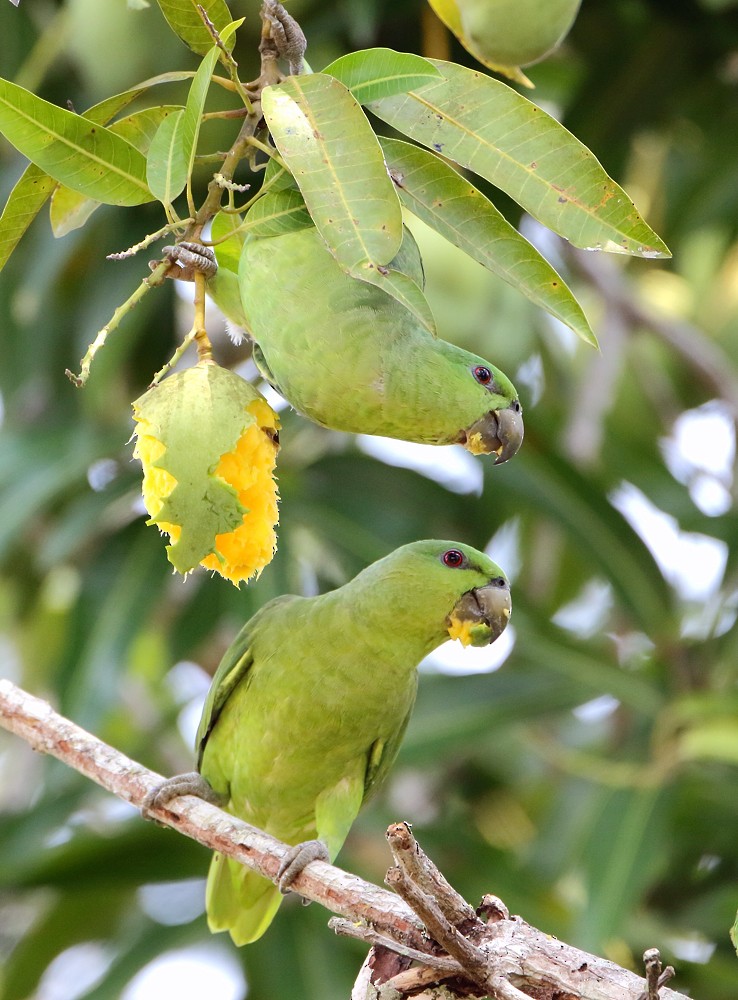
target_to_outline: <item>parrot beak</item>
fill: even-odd
[[[461,637],[465,645],[484,646],[492,643],[502,634],[509,621],[512,608],[509,583],[500,576],[481,587],[475,588],[463,594],[451,613],[449,620],[456,629],[457,637]]]
[[[496,454],[495,465],[504,463],[516,454],[523,440],[524,430],[522,408],[516,399],[510,406],[504,409],[491,411],[472,425],[463,436],[461,442],[472,454]]]

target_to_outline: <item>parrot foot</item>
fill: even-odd
[[[147,793],[143,801],[141,811],[144,817],[148,819],[150,810],[156,808],[164,808],[174,799],[183,795],[194,795],[216,806],[224,806],[227,798],[214,791],[210,784],[197,772],[188,772],[168,778],[158,786]]]
[[[176,245],[162,247],[162,257],[170,262],[171,270],[166,277],[187,281],[194,281],[195,273],[200,272],[211,278],[218,272],[218,265],[214,252],[211,248],[198,243],[184,241]],[[149,261],[149,266],[152,271],[161,264],[160,260]]]
[[[291,75],[296,75],[302,73],[304,55],[307,45],[305,36],[297,21],[287,12],[283,5],[275,0],[265,0],[263,7],[263,15],[270,24],[272,39],[277,50],[278,55],[288,61]]]
[[[289,892],[291,885],[309,863],[316,860],[331,862],[326,845],[321,840],[310,840],[301,843],[291,848],[282,861],[278,870],[278,887],[281,893],[285,894]]]

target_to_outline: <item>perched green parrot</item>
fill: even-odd
[[[311,227],[274,237],[247,239],[241,256],[239,274],[242,310],[249,331],[256,342],[254,357],[265,378],[299,411],[323,426],[344,431],[387,436],[415,442],[435,444],[459,443],[475,454],[496,453],[496,465],[514,456],[523,440],[522,411],[517,392],[507,376],[485,360],[433,336],[410,311],[381,289],[347,275],[330,253],[316,229]],[[400,252],[389,266],[410,276],[421,289],[423,284],[422,261],[415,241],[406,229]]]
[[[365,798],[383,779],[396,756],[416,695],[418,662],[450,636],[480,647],[494,641],[506,627],[511,609],[509,584],[498,566],[477,549],[455,542],[427,540],[404,545],[336,590],[313,598],[285,595],[266,604],[246,624],[224,656],[207,697],[197,736],[198,774],[171,777],[150,800],[157,806],[184,792],[207,796],[213,791],[228,811],[295,847],[282,866],[280,888],[227,856],[213,854],[206,892],[208,923],[213,932],[228,930],[238,946],[258,939],[269,925],[289,884],[310,859],[335,859]]]

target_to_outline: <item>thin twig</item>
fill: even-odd
[[[675,976],[675,970],[670,965],[662,969],[660,953],[655,947],[644,952],[643,959],[646,973],[647,989],[639,995],[638,1000],[660,1000],[660,989]]]
[[[388,871],[385,881],[410,905],[428,929],[431,935],[463,968],[467,977],[497,997],[493,982],[497,977],[491,974],[488,962],[484,953],[459,932],[447,919],[435,899],[423,892],[401,868],[393,868]]]
[[[108,336],[119,324],[125,316],[145,295],[150,289],[162,283],[171,266],[168,261],[164,261],[144,279],[131,296],[120,306],[116,309],[108,323],[100,330],[81,361],[79,374],[75,375],[68,369],[64,372],[77,388],[83,387],[89,376],[91,365],[97,353],[104,345]]]
[[[328,927],[338,935],[349,937],[392,950],[412,960],[421,962],[433,970],[438,974],[464,976],[464,971],[460,964],[447,956],[432,955],[425,951],[421,951],[399,942],[380,933],[370,926],[356,923],[339,917],[333,917],[329,920]]]
[[[238,65],[232,54],[223,42],[217,29],[205,9],[197,3],[197,10],[206,27],[222,55],[225,64],[229,72],[234,89],[241,98],[248,114],[253,114],[254,109],[251,101],[242,84],[238,75]]]
[[[394,859],[417,887],[438,901],[441,911],[447,920],[457,927],[465,923],[476,924],[478,920],[475,911],[450,885],[442,874],[422,850],[413,836],[408,823],[398,823],[391,826],[387,832],[387,837]]]
[[[191,217],[172,224],[167,224],[154,233],[148,235],[138,243],[126,250],[106,255],[106,259],[116,261],[123,260],[132,257],[141,250],[146,248],[153,243],[167,235],[177,228],[182,228],[193,221]]]

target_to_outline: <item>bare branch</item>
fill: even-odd
[[[54,756],[122,799],[140,808],[147,793],[163,782],[162,776],[133,761],[54,711],[50,705],[3,679],[0,683],[0,725],[19,736],[37,750]],[[423,951],[427,940],[417,918],[397,896],[326,863],[313,861],[294,881],[294,891],[353,921],[372,923]],[[288,847],[274,838],[196,797],[187,795],[171,801],[166,808],[149,811],[153,818],[212,849],[230,855],[274,882]]]
[[[572,1000],[636,1000],[645,990],[648,997],[649,983],[628,970],[562,943],[513,916],[508,918],[504,904],[489,896],[480,911],[488,918],[485,924],[460,898],[414,841],[407,824],[394,824],[388,832],[403,885],[412,884],[424,910],[432,913],[434,942],[408,905],[396,895],[322,861],[311,862],[295,880],[293,890],[347,919],[364,939],[377,943],[377,953],[387,947],[405,954],[397,968],[409,959],[440,966],[433,977],[427,972],[395,975],[392,988],[413,982],[415,988],[453,977],[448,984],[428,991],[424,996],[468,996],[482,976],[489,994],[502,1000],[519,1000],[523,997],[566,997]],[[139,809],[146,795],[162,782],[162,777],[130,759],[55,712],[48,703],[25,692],[7,680],[0,680],[0,725],[27,741],[34,749],[52,755]],[[275,882],[288,846],[194,796],[184,795],[149,813],[153,818],[212,849],[227,854]],[[659,1000],[687,1000],[683,995],[663,986],[667,970],[658,977]],[[382,996],[367,977],[363,998]],[[449,956],[438,949],[450,927]],[[452,983],[466,982],[468,987],[455,995]]]

